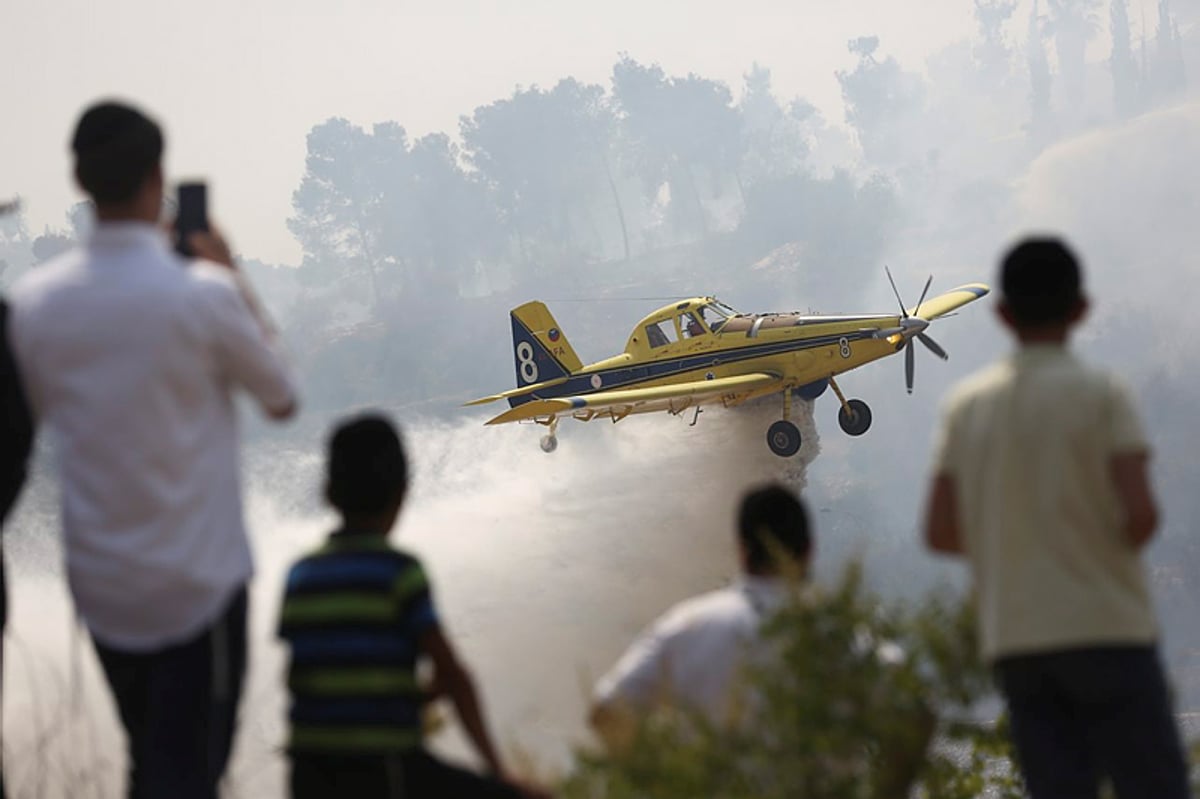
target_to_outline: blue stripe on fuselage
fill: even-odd
[[[561,384],[520,397],[517,404],[535,399],[571,398],[573,407],[584,407],[581,398],[599,391],[607,391],[708,367],[717,362],[724,365],[776,354],[833,345],[843,338],[852,341],[870,339],[875,331],[865,330],[806,339],[767,343],[731,350],[721,350],[618,367],[576,375]],[[601,379],[601,385],[598,389],[592,382],[597,374]]]

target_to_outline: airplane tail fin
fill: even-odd
[[[511,310],[513,348],[516,371],[516,384],[519,388],[537,383],[566,377],[582,368],[582,363],[546,306],[538,301],[532,301]]]

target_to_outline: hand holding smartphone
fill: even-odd
[[[207,188],[204,182],[186,182],[179,185],[177,203],[178,207],[174,225],[176,237],[176,251],[185,257],[196,257],[189,244],[189,238],[193,233],[210,231],[207,210]]]

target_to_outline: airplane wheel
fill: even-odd
[[[847,414],[845,408],[839,410],[838,418],[839,424],[845,433],[852,436],[859,436],[865,433],[870,427],[872,420],[872,414],[867,404],[860,399],[849,399],[847,404],[851,413]]]
[[[556,437],[552,435],[546,435],[541,438],[540,445],[543,452],[550,453],[555,451],[558,443]]]
[[[790,457],[798,452],[802,443],[800,430],[794,423],[781,419],[770,426],[767,433],[767,439],[769,447],[773,453],[781,457]]]

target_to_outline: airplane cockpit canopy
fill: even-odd
[[[738,312],[716,300],[712,300],[698,309],[699,314],[711,332],[718,332],[727,320],[732,317],[738,315]]]
[[[738,312],[711,297],[704,297],[678,303],[664,307],[646,317],[638,324],[630,338],[627,349],[645,346],[652,350],[686,340],[720,332],[731,318],[738,316]]]

